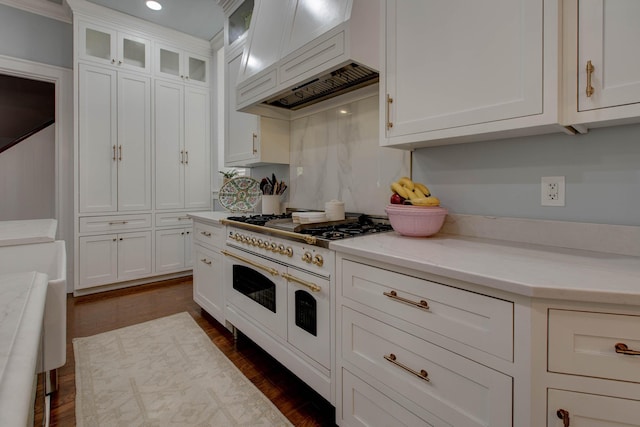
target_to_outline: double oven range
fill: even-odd
[[[392,230],[387,220],[364,215],[348,214],[345,220],[312,224],[297,224],[292,221],[291,214],[279,215],[258,215],[230,217],[222,221],[227,226],[226,245],[223,251],[225,284],[226,318],[234,327],[259,345],[331,403],[335,403],[331,385],[335,364],[333,339],[335,328],[334,308],[335,296],[335,253],[327,247],[331,241]]]

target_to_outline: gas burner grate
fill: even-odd
[[[291,218],[291,214],[282,214],[278,215],[272,214],[263,214],[259,215],[244,216],[230,217],[226,218],[229,220],[255,225],[264,226],[268,222],[272,220],[280,219],[284,219]]]

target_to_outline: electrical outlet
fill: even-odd
[[[565,206],[565,176],[555,176],[553,177],[542,177],[541,182],[541,206]]]

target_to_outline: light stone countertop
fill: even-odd
[[[32,390],[40,346],[48,281],[46,274],[31,272],[0,275],[0,426],[26,426],[30,418],[33,400]]]
[[[33,220],[22,220],[0,221],[0,246],[7,246],[37,243],[54,242],[57,228],[57,220],[53,219],[35,219]]]
[[[240,214],[235,214],[230,212],[208,211],[204,211],[200,212],[196,212],[188,213],[188,216],[195,220],[197,220],[205,223],[214,224],[214,225],[219,224],[220,219],[225,219],[230,216],[238,215]]]
[[[447,234],[441,234],[424,238],[403,237],[395,231],[332,242],[330,248],[344,254],[351,254],[413,270],[448,277],[530,297],[631,305],[640,305],[640,257],[507,241]]]

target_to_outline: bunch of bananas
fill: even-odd
[[[391,197],[391,203],[398,204],[402,204],[407,201],[416,206],[440,206],[439,198],[432,196],[430,190],[424,184],[413,182],[409,177],[403,177],[391,184],[391,191],[394,193]]]

